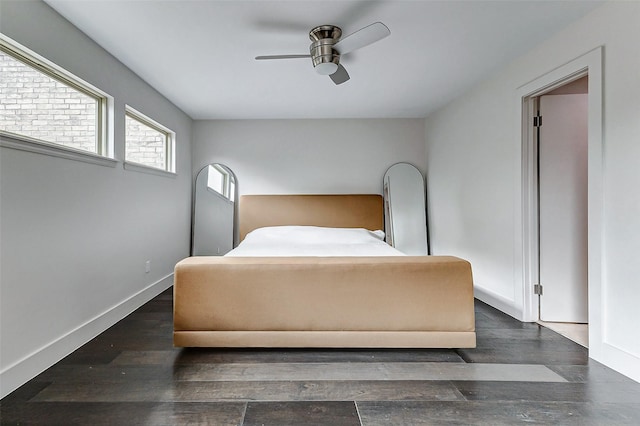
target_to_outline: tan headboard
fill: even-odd
[[[381,195],[373,194],[343,195],[244,195],[239,198],[239,236],[241,242],[249,232],[260,227],[290,225],[319,226],[342,228],[365,228],[371,230],[384,229],[383,214],[383,201]]]

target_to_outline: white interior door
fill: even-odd
[[[568,95],[548,95],[539,97],[539,106],[542,117],[539,140],[540,240],[540,282],[544,288],[540,300],[540,319],[544,321],[588,323],[587,187],[587,94],[572,94]]]

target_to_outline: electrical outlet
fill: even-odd
[[[150,260],[147,260],[145,263],[145,273],[149,273],[151,270],[151,264]]]

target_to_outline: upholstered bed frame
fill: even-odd
[[[395,257],[191,257],[176,264],[174,288],[174,345],[186,347],[345,347],[394,348],[475,347],[473,287],[470,263],[452,256],[401,256]],[[383,228],[382,198],[378,195],[256,195],[241,197],[239,201],[239,227],[241,240],[251,230],[265,226],[288,225],[308,225],[338,227],[361,227],[374,230]]]

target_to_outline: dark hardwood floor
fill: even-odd
[[[640,385],[588,358],[586,349],[537,324],[522,323],[480,302],[476,302],[477,348],[454,350],[273,350],[181,349],[172,347],[172,293],[168,290],[5,398],[0,403],[1,424],[118,425],[332,425],[503,424],[640,425]]]

